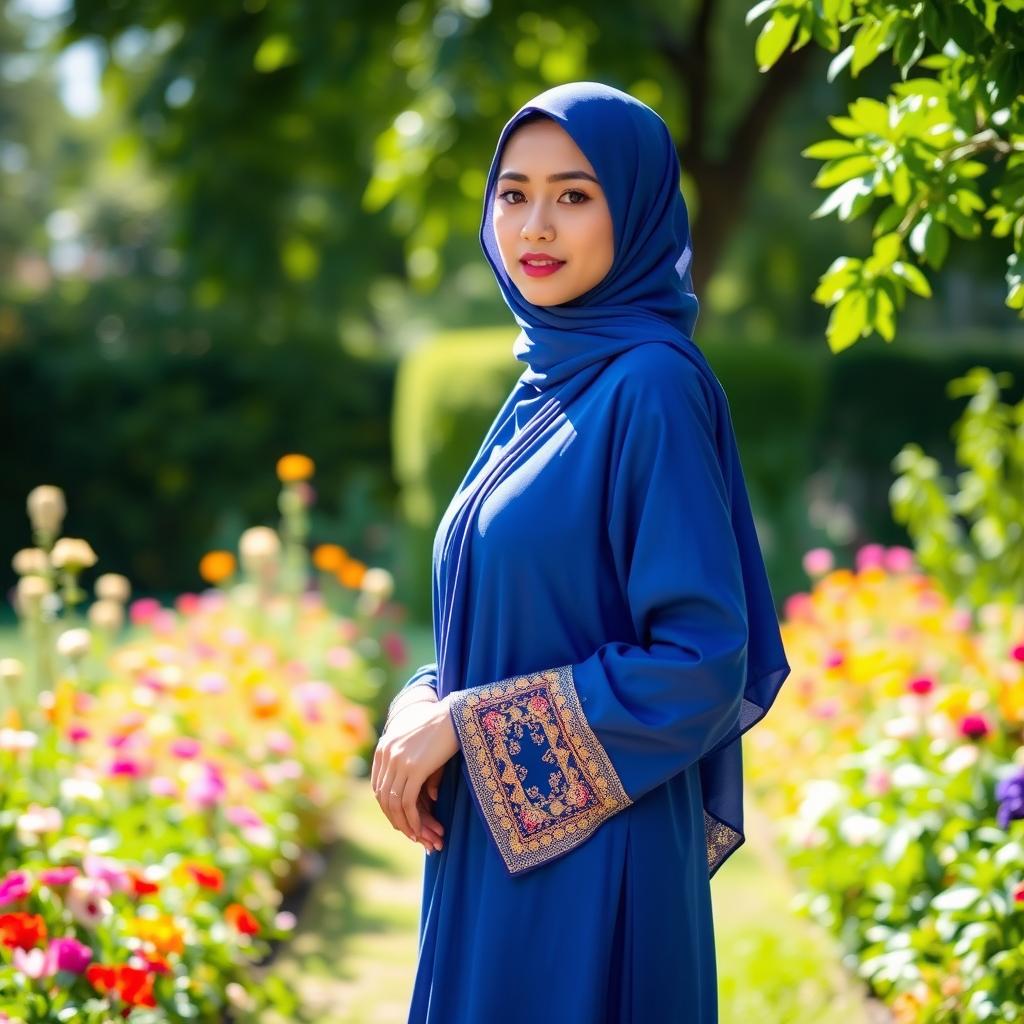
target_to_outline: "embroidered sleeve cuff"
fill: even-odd
[[[602,822],[631,804],[611,760],[585,717],[574,686],[571,664],[453,692],[449,697],[453,722],[463,750],[468,777],[485,822],[511,875],[522,873],[572,850],[588,838]]]

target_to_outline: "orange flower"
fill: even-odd
[[[291,483],[309,479],[313,475],[315,467],[312,459],[305,455],[299,454],[288,454],[280,458],[277,463],[276,469],[278,477],[283,483]]]
[[[231,903],[226,908],[224,914],[225,918],[229,924],[242,934],[255,935],[260,931],[259,922],[244,906],[238,903]]]
[[[253,689],[250,695],[252,714],[258,718],[275,718],[280,712],[280,699],[277,693],[268,687],[261,686]]]
[[[337,579],[346,587],[355,589],[360,587],[363,579],[367,571],[367,566],[363,563],[355,559],[350,559],[337,571]]]
[[[231,577],[236,569],[236,559],[232,552],[224,550],[214,550],[206,553],[201,559],[199,565],[200,576],[206,581],[215,585],[223,582]]]
[[[172,953],[181,954],[184,948],[183,934],[171,915],[163,915],[157,918],[135,918],[130,924],[130,929],[132,933],[144,941],[150,943],[157,952],[163,955]]]
[[[22,911],[17,911],[0,914],[0,944],[11,949],[18,948],[25,950],[31,949],[44,941],[47,937],[46,925],[43,916]]]
[[[345,563],[348,557],[346,549],[336,544],[325,543],[319,545],[313,550],[312,557],[314,566],[318,569],[327,572],[337,572]]]
[[[2,721],[4,727],[20,731],[22,723],[21,716],[16,706],[10,706],[5,709]]]

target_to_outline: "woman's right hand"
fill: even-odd
[[[371,785],[385,814],[396,829],[401,831],[409,838],[420,843],[428,853],[442,849],[444,829],[433,813],[432,802],[436,801],[445,765],[441,765],[424,779],[415,802],[418,819],[418,830],[414,830],[410,815],[401,814],[399,824],[394,823],[392,806],[383,801],[378,791],[383,781],[380,753],[380,741],[374,755],[371,773]],[[419,701],[409,703],[405,708],[399,708],[392,716],[384,734],[391,731],[396,720],[409,713]],[[436,700],[426,700],[424,704],[436,704]]]

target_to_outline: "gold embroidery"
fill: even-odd
[[[632,804],[609,757],[585,718],[573,681],[571,664],[452,693],[452,718],[461,741],[471,782],[487,823],[510,873],[515,875],[573,849],[589,837],[603,821]]]
[[[709,876],[711,877],[727,856],[739,846],[742,840],[741,834],[704,810],[705,830]]]

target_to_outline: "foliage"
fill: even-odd
[[[925,454],[918,444],[906,444],[892,463],[898,474],[889,493],[895,520],[907,526],[922,566],[939,580],[948,594],[964,598],[976,607],[1000,598],[1024,604],[1024,399],[1012,406],[1000,402],[1000,387],[1010,383],[1013,375],[978,367],[948,383],[950,397],[969,396],[970,400],[953,428],[957,460],[965,469],[957,474],[955,491],[943,475],[936,459]]]
[[[859,551],[855,570],[835,568],[824,548],[806,553],[805,564],[814,586],[787,599],[784,638],[793,673],[765,724],[750,733],[753,790],[782,823],[785,853],[803,889],[799,907],[838,935],[872,990],[888,1003],[898,1024],[970,1024],[1021,1019],[1024,976],[1024,873],[1021,868],[1024,774],[1024,604],[994,601],[975,610],[949,601],[935,579],[922,572],[908,549],[867,545]]]
[[[131,585],[122,575],[99,576],[84,627],[78,607],[88,598],[78,579],[97,559],[86,540],[60,535],[66,510],[62,490],[46,484],[27,498],[35,545],[16,552],[16,606],[31,657],[1,659],[0,796],[0,1021],[72,1020],[102,1024],[114,1013],[139,1024],[173,1020],[222,1021],[226,1013],[249,1015],[271,1008],[284,1017],[294,1016],[296,995],[272,977],[259,978],[253,968],[294,926],[293,914],[277,911],[284,893],[318,866],[317,847],[334,836],[334,815],[353,770],[364,769],[373,734],[371,706],[387,702],[391,671],[405,663],[404,648],[392,628],[399,615],[389,572],[364,565],[336,544],[305,551],[314,462],[305,455],[289,454],[278,460],[280,530],[254,526],[241,535],[238,553],[211,550],[199,563],[210,590],[180,595],[173,610],[148,597],[127,604]],[[310,589],[310,562],[319,575],[319,588]],[[127,618],[134,628],[130,640],[121,636]]]
[[[832,351],[839,351],[874,332],[892,342],[897,311],[903,307],[907,291],[927,298],[932,290],[922,266],[937,270],[944,265],[953,235],[965,240],[978,240],[988,220],[993,238],[1009,238],[1010,250],[1006,257],[1006,306],[1024,312],[1024,0],[946,0],[910,5],[892,0],[762,0],[748,12],[748,23],[768,12],[755,47],[761,70],[773,65],[789,49],[800,49],[812,40],[836,55],[829,67],[829,80],[848,67],[853,78],[887,52],[901,77],[884,101],[862,96],[850,103],[847,115],[828,119],[839,136],[805,148],[806,157],[826,160],[813,184],[832,191],[812,216],[834,214],[848,222],[881,205],[872,226],[873,248],[868,258],[838,257],[823,275],[813,298],[832,309],[827,332]]]

